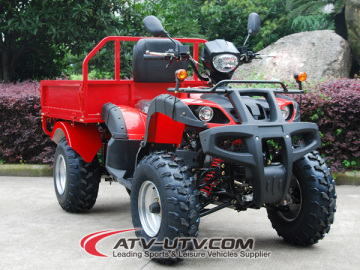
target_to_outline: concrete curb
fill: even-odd
[[[41,165],[19,164],[0,164],[0,176],[13,176],[36,177],[46,177],[53,176],[53,168],[48,165]],[[348,171],[344,173],[338,173],[334,174],[336,181],[335,179],[337,185],[360,185],[360,172],[354,171]]]
[[[37,177],[52,176],[53,174],[53,168],[48,165],[41,165],[19,164],[1,164],[0,167],[0,176],[20,176],[33,177]]]
[[[335,180],[337,185],[360,185],[360,171],[346,171],[348,172],[334,174],[336,178]]]

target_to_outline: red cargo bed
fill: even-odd
[[[48,120],[52,118],[87,123],[92,123],[103,122],[101,119],[101,110],[103,105],[108,102],[118,105],[122,105],[134,107],[139,100],[148,99],[152,99],[158,95],[165,93],[167,88],[175,86],[175,83],[143,83],[120,79],[120,42],[126,41],[135,42],[144,37],[123,37],[111,36],[103,39],[85,58],[83,64],[83,81],[63,80],[47,80],[41,81],[40,92],[41,90],[41,105],[43,121],[43,127]],[[115,46],[115,80],[88,80],[88,61],[108,42],[114,42]],[[193,48],[193,58],[198,61],[199,51],[199,45],[207,41],[203,39],[191,39],[179,38],[178,40],[183,43],[191,43]],[[184,81],[180,87],[197,86],[203,85],[199,79],[194,75],[193,79]]]

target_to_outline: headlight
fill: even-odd
[[[226,73],[233,71],[238,65],[239,62],[237,57],[235,55],[229,54],[219,54],[221,55],[216,55],[213,59],[213,65],[217,71],[221,72]]]
[[[205,121],[203,122],[207,122],[210,121],[213,117],[213,109],[211,107],[205,106],[203,107],[201,107],[198,114],[200,120]]]
[[[291,111],[289,106],[283,106],[281,109],[282,115],[285,120],[290,120],[287,118],[289,118]]]

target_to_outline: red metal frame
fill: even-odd
[[[120,81],[120,42],[123,41],[132,42],[136,42],[141,39],[148,38],[150,37],[139,37],[117,36],[108,36],[99,42],[89,54],[85,58],[83,62],[83,80],[84,82],[88,81],[88,63],[95,55],[107,42],[111,41],[115,41],[115,81]],[[190,43],[194,44],[193,51],[193,58],[198,62],[199,52],[199,44],[207,42],[208,41],[204,39],[186,38],[174,38],[183,43]],[[194,80],[198,81],[197,77],[194,73]],[[166,37],[161,39],[167,39]]]
[[[142,99],[152,99],[157,96],[166,92],[167,88],[174,87],[174,83],[139,83],[132,80],[120,80],[120,41],[135,42],[145,37],[109,36],[100,41],[90,53],[85,58],[83,62],[83,81],[57,80],[58,81],[49,80],[41,81],[41,100],[44,131],[48,134],[45,123],[48,119],[52,118],[68,120],[76,122],[91,123],[103,122],[101,118],[101,109],[103,104],[110,102],[119,105],[134,107],[137,102]],[[106,43],[112,41],[115,43],[115,80],[88,80],[88,63],[94,56]],[[177,38],[181,43],[193,43],[193,55],[194,59],[198,60],[199,54],[199,45],[207,41],[203,39]],[[202,83],[195,75],[193,79],[182,82],[181,87],[193,87],[202,85]]]

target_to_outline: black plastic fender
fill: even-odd
[[[114,176],[118,179],[131,177],[134,171],[135,166],[136,162],[136,154],[140,146],[140,140],[129,140],[128,134],[125,121],[122,113],[120,109],[117,105],[110,103],[105,103],[102,108],[102,112],[101,116],[109,130],[112,136],[113,137],[109,140],[106,155],[106,168],[110,174]]]

